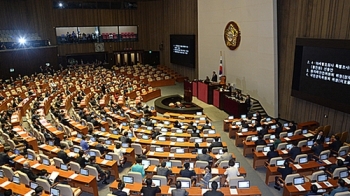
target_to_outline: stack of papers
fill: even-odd
[[[1,185],[0,183],[0,187],[4,187],[3,188],[7,186],[7,185],[11,183],[10,181],[7,181],[3,182]]]
[[[108,162],[108,160],[104,160],[100,163],[103,164],[107,164]]]
[[[53,171],[50,176],[49,178],[53,183],[59,174],[59,172]]]
[[[298,164],[294,164],[294,165],[297,169],[301,169],[302,167]]]
[[[316,185],[318,189],[321,189],[323,187],[316,182],[315,183],[311,183],[312,185]]]
[[[305,190],[302,185],[295,185],[296,188],[300,191],[305,191]]]
[[[327,181],[323,182],[327,187],[332,187],[332,184]]]
[[[322,161],[328,165],[333,164],[328,160],[324,160]]]
[[[212,174],[219,174],[219,172],[217,168],[212,168]]]
[[[201,189],[202,191],[201,195],[202,193],[202,195],[208,191],[210,189]]]
[[[237,189],[230,189],[230,194],[233,195],[237,195],[238,194]]]
[[[77,174],[71,174],[73,175],[69,176],[70,179],[74,179],[79,175]]]
[[[288,151],[286,150],[282,150],[283,155],[284,154],[288,154]]]
[[[348,184],[350,184],[350,180],[347,178],[341,178]]]
[[[124,188],[121,190],[127,193],[127,195],[130,195],[130,189],[128,188]]]

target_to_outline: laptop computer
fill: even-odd
[[[212,184],[212,182],[211,180],[208,184],[208,189],[212,189],[212,185],[211,187]],[[221,185],[220,182],[217,182],[218,186],[217,189],[220,189]]]
[[[20,150],[18,149],[14,149],[14,154],[16,155],[20,155]]]
[[[169,130],[166,128],[161,128],[161,132],[167,132]]]
[[[88,153],[90,157],[95,156],[96,158],[96,153],[93,151],[89,151]]]
[[[54,141],[50,140],[48,142],[49,146],[54,146]]]
[[[293,132],[288,132],[287,135],[287,137],[292,137],[293,136]]]
[[[48,166],[52,165],[51,164],[49,160],[50,159],[43,158],[42,160],[42,164]]]
[[[142,164],[144,168],[144,169],[148,168],[151,164],[150,160],[142,160]]]
[[[276,129],[276,125],[271,125],[271,129]]]
[[[161,180],[159,179],[152,179],[153,184],[156,186],[160,187],[161,185]]]
[[[244,119],[248,117],[245,115],[241,115],[241,119]]]
[[[124,183],[133,184],[134,182],[134,178],[131,176],[123,176],[123,179]]]
[[[166,141],[166,137],[162,136],[157,138],[159,139],[157,140],[162,141]]]
[[[308,132],[308,130],[307,129],[303,129],[302,132],[302,134],[307,134]]]
[[[3,170],[0,170],[0,178],[3,178],[4,176]]]
[[[68,171],[68,166],[65,164],[60,164],[60,169],[66,171]]]
[[[89,174],[89,170],[81,168],[80,170],[80,174],[83,175],[88,176]]]
[[[326,154],[321,154],[320,156],[320,160],[327,160],[328,158],[328,154],[324,153]]]
[[[103,127],[101,127],[101,132],[105,132],[107,130]]]
[[[345,156],[346,155],[346,151],[345,150],[341,150],[339,153],[340,158],[341,156]]]
[[[239,121],[234,124],[238,125],[241,125],[242,123]]]
[[[181,129],[177,129],[176,132],[177,133],[181,134],[182,132],[183,134],[183,130]]]
[[[112,141],[110,140],[106,140],[105,143],[107,145],[112,145]]]
[[[193,141],[196,143],[202,143],[203,141],[203,139],[201,138],[197,138]]]
[[[286,147],[286,149],[290,150],[293,146],[293,144],[287,144]]]
[[[305,183],[305,181],[304,177],[295,177],[293,180],[293,184],[296,185],[300,185]]]
[[[234,167],[239,168],[240,168],[240,162],[235,162],[235,163]]]
[[[263,150],[263,152],[269,152],[270,151],[270,147],[264,147]]]
[[[198,154],[203,154],[202,151],[203,149],[202,148],[198,148],[197,151]]]
[[[228,118],[229,120],[233,120],[234,118],[234,116],[229,116]]]
[[[277,137],[274,135],[270,135],[270,139],[275,139]]]
[[[147,140],[149,139],[149,136],[147,135],[142,135],[142,139]]]
[[[113,160],[113,156],[109,154],[106,154],[105,156],[105,160],[111,160],[109,161]]]
[[[242,128],[242,132],[241,130],[242,133],[247,132],[248,132],[248,128]]]
[[[122,143],[122,147],[125,148],[129,148],[129,143]]]
[[[307,141],[307,146],[309,146],[309,147],[313,145],[314,142],[312,140],[308,140],[310,141]]]
[[[79,153],[80,149],[76,147],[74,148],[73,149],[74,154],[75,153]]]
[[[327,174],[320,174],[322,175],[318,175],[317,178],[317,182],[323,182],[328,180],[328,178]]]
[[[166,167],[171,168],[172,166],[172,162],[168,161],[166,163]]]
[[[50,194],[53,196],[59,196],[60,194],[60,190],[55,188],[50,188]]]
[[[209,129],[208,134],[215,134],[217,132],[214,130],[210,130]]]
[[[164,152],[164,149],[161,147],[156,147],[155,150],[155,152]]]
[[[82,134],[78,133],[77,136],[77,138],[82,138]]]
[[[257,141],[258,140],[258,136],[252,136],[252,141]]]
[[[91,142],[96,142],[96,138],[92,137],[90,139]]]
[[[284,127],[288,127],[289,125],[289,123],[284,123],[283,125]]]
[[[185,152],[183,148],[177,148],[176,150],[175,148],[175,153],[180,154],[184,154]]]
[[[281,160],[277,160],[276,163],[277,166],[284,166],[284,164],[285,160],[283,159],[279,159]]]
[[[34,182],[30,182],[30,187],[32,190],[36,190],[35,189],[38,185],[38,184]]]
[[[299,159],[299,164],[303,164],[308,162],[308,158],[306,157],[302,157],[300,158]]]
[[[181,188],[185,189],[190,188],[190,182],[186,181],[181,181]]]
[[[250,188],[250,181],[248,180],[244,180],[246,181],[238,181],[238,188],[246,189]]]
[[[118,135],[118,131],[117,130],[113,130],[112,133],[116,135]]]
[[[347,178],[349,175],[348,171],[342,171],[339,173],[339,177],[342,178]]]
[[[34,156],[32,154],[28,154],[27,157],[27,159],[33,161],[34,160]]]
[[[198,116],[201,116],[202,114],[202,112],[196,112],[197,117]]]
[[[266,122],[272,121],[271,120],[271,118],[266,118]]]
[[[20,184],[20,178],[16,176],[13,176],[12,182],[17,183],[15,184]]]
[[[176,138],[176,142],[184,142],[184,138]]]
[[[152,129],[153,131],[153,127],[151,126],[147,126],[147,130],[151,131]]]
[[[153,124],[157,123],[157,120],[153,120],[151,121]]]
[[[258,131],[258,132],[262,130],[262,127],[258,127],[257,126],[256,131]]]

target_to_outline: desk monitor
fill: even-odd
[[[263,150],[263,152],[269,152],[270,151],[270,147],[264,147]]]
[[[126,122],[122,122],[122,126],[127,126],[127,123]],[[121,116],[124,116],[122,113]]]
[[[169,125],[171,123],[169,121],[165,121],[163,122],[165,125]]]
[[[244,114],[245,115],[241,115],[241,119],[244,119],[248,117]]]
[[[33,161],[34,160],[34,156],[32,154],[28,154],[27,157],[27,159]]]
[[[166,137],[162,136],[161,136],[157,138],[159,139],[157,140],[162,141],[166,141]]]
[[[213,181],[210,181],[208,184],[208,189],[212,189],[212,185],[211,187]],[[217,182],[218,186],[217,189],[220,189],[221,185],[220,186],[220,182]]]
[[[251,124],[255,124],[256,122],[256,120],[252,120],[251,123]]]
[[[197,138],[193,141],[196,143],[202,143],[203,141],[203,139],[201,138]]]
[[[307,134],[308,132],[308,130],[307,129],[303,129],[302,132],[302,134]]]
[[[151,105],[150,110],[155,110],[154,106],[152,106]]]
[[[233,120],[234,118],[234,116],[229,116],[228,118],[229,120]]]
[[[95,156],[96,158],[96,152],[92,151],[88,151],[90,152],[88,153],[90,157]]]
[[[112,141],[110,140],[106,140],[105,143],[107,145],[112,145]]]
[[[304,177],[295,177],[293,180],[293,184],[296,185],[300,185],[305,183],[305,181]]]
[[[95,137],[91,137],[90,140],[92,142],[96,142],[96,138]]]
[[[81,139],[82,138],[82,134],[78,133],[77,135],[78,136],[76,137]]]
[[[175,152],[178,154],[184,154],[185,152],[183,148],[178,148],[174,150],[176,151]]]
[[[0,178],[3,178],[4,176],[3,170],[0,170]]]
[[[198,116],[201,116],[202,114],[202,112],[196,112],[197,117]]]
[[[219,154],[223,154],[223,150],[221,149],[219,149]]]
[[[274,135],[270,135],[270,139],[275,139],[277,137]]]
[[[15,155],[19,155],[20,154],[20,150],[18,149],[14,149],[14,153]]]
[[[190,188],[190,182],[188,181],[181,181],[181,188],[184,189]]]
[[[153,124],[157,123],[157,120],[153,120],[151,121]]]
[[[17,184],[20,184],[20,178],[16,176],[13,176],[13,177],[12,181]]]
[[[284,164],[285,160],[283,159],[278,160],[276,162],[276,166],[284,166]]]
[[[272,121],[271,120],[271,118],[266,118],[266,122]]]
[[[252,136],[252,141],[257,141],[258,140],[258,136]]]
[[[153,127],[151,126],[147,126],[147,130],[151,131],[152,129],[153,131]]]
[[[79,153],[80,149],[76,147],[74,147],[73,150],[74,153]]]
[[[144,134],[142,135],[142,139],[147,140],[149,139],[149,136]]]
[[[234,167],[239,168],[240,168],[240,162],[235,162],[235,163]]]
[[[322,175],[318,175],[317,178],[317,182],[321,182],[329,180],[328,179],[327,174],[320,174]]]
[[[345,156],[346,154],[346,150],[341,150],[339,153],[340,158],[341,156]]]
[[[32,190],[36,190],[35,189],[38,185],[38,184],[34,182],[30,182],[30,187]]]
[[[289,125],[289,123],[284,123],[283,125],[284,127],[288,127]]]
[[[122,143],[122,147],[125,148],[129,148],[129,143]]]
[[[42,164],[48,166],[52,165],[51,164],[49,159],[43,158],[42,160]]]
[[[116,135],[118,135],[118,131],[117,130],[113,130],[112,133]]]
[[[330,142],[330,137],[326,137],[325,140],[325,142]]]
[[[320,160],[327,160],[328,158],[328,154],[326,153],[320,155]]]
[[[172,166],[172,162],[168,161],[166,161],[166,167],[171,168]]]
[[[189,162],[190,167],[189,168],[193,169],[194,167],[194,163],[193,162]]]
[[[106,154],[105,156],[105,160],[111,160],[109,161],[113,160],[113,156],[109,154]]]
[[[101,132],[105,132],[107,130],[103,127],[101,127]]]
[[[202,148],[198,148],[197,151],[198,154],[203,154],[202,151],[203,149]]]
[[[345,171],[343,171],[339,172],[339,177],[342,178],[347,178],[349,174],[347,170]]]
[[[139,125],[137,124],[136,123],[133,127],[137,129],[138,127],[139,129]]]
[[[293,136],[293,132],[288,132],[287,135],[287,137],[292,137]]]
[[[308,140],[310,141],[307,141],[307,146],[312,146],[314,142],[312,140]]]
[[[166,128],[161,128],[161,132],[167,132],[169,130]]]
[[[290,150],[293,146],[293,144],[287,144],[286,147],[286,149]]]
[[[80,170],[80,174],[87,176],[89,175],[89,170],[81,168]]]
[[[302,157],[300,158],[299,159],[299,164],[303,164],[308,162],[308,158],[306,157]]]
[[[236,125],[241,125],[242,124],[239,120],[238,122],[237,120]]]
[[[160,187],[161,185],[161,180],[159,179],[152,179],[152,181],[156,187],[157,186]]]
[[[184,138],[176,138],[176,142],[184,142]]]
[[[161,147],[156,147],[155,150],[155,152],[164,152],[164,149]]]
[[[201,121],[205,121],[207,119],[204,117],[200,117],[199,120]]]
[[[253,117],[257,117],[257,114],[255,113],[254,112]]]
[[[134,182],[134,178],[131,176],[123,176],[123,179],[124,183],[133,184]]]
[[[250,188],[250,181],[248,180],[244,180],[246,181],[238,181],[238,188],[242,188],[245,189]]]
[[[68,166],[66,164],[62,164],[61,162],[60,167],[60,169],[66,171],[68,171]]]
[[[242,133],[247,132],[248,132],[248,128],[242,128],[242,132],[241,130]]]
[[[59,196],[60,194],[60,190],[55,188],[50,188],[50,194],[53,196]]]
[[[181,133],[179,134],[183,133],[183,130],[182,129],[176,129],[176,133]]]
[[[217,132],[214,130],[210,130],[209,129],[208,134],[215,134]]]
[[[48,142],[49,146],[54,146],[54,141],[50,140]]]
[[[257,126],[256,131],[258,131],[258,132],[262,130],[262,127],[258,127]]]
[[[151,164],[151,161],[149,160],[142,160],[142,164],[144,168],[148,168]]]
[[[271,125],[271,129],[276,129],[276,125]]]

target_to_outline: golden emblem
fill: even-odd
[[[241,37],[241,33],[240,33],[238,25],[235,22],[231,21],[226,25],[224,32],[224,40],[226,45],[230,50],[234,50],[240,45]]]

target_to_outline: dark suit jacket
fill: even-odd
[[[32,181],[36,181],[35,180],[37,177],[33,172],[32,170],[26,168],[22,168],[21,170],[20,168],[20,171],[26,174],[27,174],[28,178]]]
[[[142,187],[141,192],[142,194],[143,192],[143,196],[154,196],[157,194],[155,193],[160,193],[161,191],[159,187],[158,186],[156,187]]]
[[[217,74],[214,74],[212,77],[211,81],[216,82],[217,82]]]
[[[322,137],[321,135],[319,140],[323,143],[324,143],[325,139],[325,138],[322,134]],[[313,139],[314,143],[317,139],[318,135],[315,135]]]
[[[268,129],[266,128],[264,129],[263,127],[263,129],[259,131],[258,135],[262,135],[263,136],[267,134],[268,134]]]
[[[275,135],[278,136],[279,136],[279,135],[283,130],[283,128],[281,127],[277,127],[275,130]]]
[[[295,146],[288,152],[288,154],[290,157],[290,158],[294,160],[295,159],[297,155],[301,154],[301,149],[302,148]]]
[[[204,196],[224,196],[224,194],[223,193],[219,191],[210,190],[208,191],[207,192],[202,195]]]
[[[323,150],[324,149],[322,143],[321,145],[313,146],[312,146],[311,150],[313,151],[314,155],[319,156],[320,154]]]
[[[62,150],[60,150],[57,154],[57,158],[63,159],[62,160],[65,164],[69,163],[70,159],[67,154],[67,153]]]
[[[272,158],[279,157],[279,155],[278,151],[270,151],[267,153],[268,163],[271,159]]]
[[[86,162],[85,158],[81,157],[78,157],[76,160],[77,164],[78,162],[81,168],[85,168],[86,164]]]
[[[260,140],[255,141],[255,145],[267,145],[266,141],[262,139],[263,140],[258,139]]]
[[[282,179],[285,180],[286,176],[290,174],[292,174],[293,170],[291,167],[284,168],[280,168],[280,167],[276,170],[282,175]]]
[[[190,170],[184,169],[180,171],[180,173],[181,177],[185,177],[190,178],[193,176],[196,176],[196,173],[192,170]]]
[[[9,162],[11,159],[7,153],[1,152],[0,153],[0,166],[1,166],[5,164],[9,164]]]
[[[337,152],[340,148],[342,146],[342,142],[338,140],[333,142],[329,145],[329,146],[331,150],[332,150]]]
[[[215,142],[211,143],[211,144],[208,148],[209,152],[211,152],[213,147],[223,147],[222,142]]]
[[[112,192],[113,195],[122,196],[127,196],[127,193],[121,190],[117,190]]]
[[[198,133],[191,133],[191,137],[200,137],[200,134]]]

